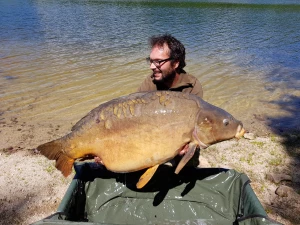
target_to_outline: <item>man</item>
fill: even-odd
[[[149,91],[162,90],[178,91],[186,93],[191,93],[197,95],[202,98],[203,96],[203,92],[202,87],[198,79],[191,75],[186,73],[184,69],[182,69],[186,66],[185,59],[185,48],[182,43],[172,36],[168,34],[165,34],[160,36],[154,36],[150,38],[149,42],[151,49],[150,57],[146,59],[150,65],[150,69],[152,70],[152,74],[146,77],[138,89],[139,92]]]
[[[202,86],[197,78],[189,74],[187,74],[183,68],[186,66],[185,59],[185,48],[182,43],[172,36],[168,34],[165,34],[160,36],[154,36],[149,39],[149,42],[151,49],[150,57],[147,58],[147,62],[150,64],[150,68],[152,72],[142,83],[138,89],[139,92],[153,91],[160,90],[178,91],[186,93],[190,93],[198,96],[202,98],[203,94]],[[200,150],[198,147],[194,155],[190,161],[189,161],[188,165],[195,166],[199,166],[199,158]],[[171,163],[177,164],[180,160],[181,155],[185,154],[185,151],[181,151],[177,157]]]

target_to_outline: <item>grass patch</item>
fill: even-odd
[[[273,134],[270,135],[270,140],[273,142],[277,142],[277,136],[276,136]]]
[[[53,173],[56,169],[53,165],[49,165],[49,166],[44,169],[48,172],[48,173],[53,174]]]
[[[272,156],[275,156],[277,152],[276,150],[271,150],[270,153]]]
[[[260,148],[262,148],[265,144],[266,143],[255,141],[254,141],[250,143],[253,143],[251,144],[258,146]]]
[[[268,208],[265,209],[265,210],[267,214],[269,214],[273,213],[272,209]]]
[[[255,154],[256,153],[251,153],[246,157],[241,157],[240,160],[241,162],[245,162],[249,165],[254,165],[253,161],[253,157]]]
[[[271,160],[270,160],[269,164],[273,166],[278,166],[282,164],[283,160],[284,159],[278,157],[276,158],[275,158]]]

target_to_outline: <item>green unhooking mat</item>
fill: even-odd
[[[221,225],[252,225],[281,224],[268,218],[266,213],[249,184],[249,178],[244,174],[231,170],[215,168],[204,168],[185,167],[178,175],[174,174],[174,168],[164,165],[160,166],[151,180],[144,188],[137,190],[135,186],[139,178],[144,171],[124,174],[114,173],[95,163],[75,164],[76,175],[60,205],[56,214],[50,216],[34,224],[36,225],[43,224],[162,224],[182,224]]]

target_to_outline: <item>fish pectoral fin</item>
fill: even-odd
[[[137,184],[136,185],[137,188],[139,189],[145,186],[149,181],[152,177],[156,171],[159,165],[160,164],[158,164],[154,166],[149,168],[150,169],[147,169],[145,173],[141,176]]]
[[[180,161],[176,168],[175,172],[177,175],[186,164],[193,156],[195,152],[197,146],[198,145],[192,142],[191,141],[188,145],[188,150]]]

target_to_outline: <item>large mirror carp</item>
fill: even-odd
[[[56,167],[67,177],[71,172],[74,161],[89,156],[99,157],[107,169],[114,172],[123,173],[137,171],[142,169],[149,168],[141,177],[137,185],[141,189],[151,178],[159,165],[164,163],[175,157],[179,152],[186,151],[174,172],[178,174],[183,167],[193,155],[197,146],[205,148],[214,143],[230,139],[235,137],[240,138],[244,133],[243,124],[227,112],[206,102],[197,96],[180,92],[156,91],[135,93],[114,99],[100,105],[75,124],[70,133],[59,139],[40,145],[37,149],[50,160],[56,160]]]

